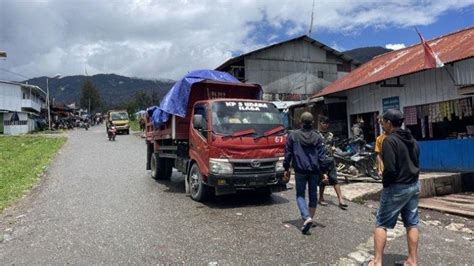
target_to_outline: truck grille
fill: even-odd
[[[275,165],[276,161],[259,161],[259,166],[257,167],[256,168],[255,163],[253,167],[251,161],[247,161],[249,162],[235,162],[233,163],[234,169],[234,174],[256,174],[269,173],[273,173],[275,170]]]

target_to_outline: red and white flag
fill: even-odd
[[[425,68],[436,68],[443,67],[444,63],[442,62],[438,56],[424,39],[418,30],[416,29],[417,32],[421,40],[423,46],[424,52],[424,62]]]

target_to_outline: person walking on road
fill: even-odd
[[[284,160],[285,176],[289,179],[290,172],[289,171],[291,164],[295,172],[296,194],[296,199],[299,210],[304,222],[302,229],[302,234],[307,234],[312,226],[317,204],[317,189],[320,173],[325,170],[327,163],[325,151],[321,137],[313,128],[313,115],[308,112],[304,112],[299,119],[303,127],[294,131],[289,134],[285,148],[285,156]],[[307,205],[305,198],[306,185],[308,185],[308,196],[309,202]]]
[[[339,206],[341,209],[346,210],[348,207],[348,205],[344,203],[340,186],[337,179],[337,172],[334,159],[333,154],[335,150],[334,138],[333,133],[328,131],[329,127],[329,118],[325,116],[319,116],[319,130],[318,132],[321,136],[324,142],[327,157],[329,162],[328,169],[322,176],[322,179],[320,183],[319,204],[323,206],[327,206],[328,204],[324,198],[324,194],[325,186],[329,185],[333,186],[338,198]]]
[[[374,231],[374,236],[375,258],[365,264],[372,265],[382,265],[382,258],[386,242],[387,234],[386,230],[394,228],[400,213],[406,230],[408,249],[408,257],[404,265],[417,265],[417,250],[419,235],[417,226],[419,222],[418,213],[418,205],[420,189],[419,178],[419,147],[416,141],[408,130],[401,129],[404,118],[402,113],[398,110],[390,109],[383,114],[383,128],[388,134],[382,144],[382,157],[384,166],[382,184],[383,182],[383,189],[379,207],[376,218],[376,227]]]

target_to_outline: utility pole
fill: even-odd
[[[50,78],[46,77],[47,96],[46,103],[47,101],[48,118],[48,129],[51,130],[51,121],[50,108],[50,104],[49,97],[50,99],[49,90],[49,79]]]
[[[49,81],[50,77],[47,76],[46,79],[47,95],[47,99],[48,116],[48,127],[50,131],[51,129],[51,119],[50,102],[49,85]],[[57,74],[53,77],[50,78],[53,79],[59,78],[62,76],[59,74]]]

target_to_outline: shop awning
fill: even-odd
[[[471,86],[467,86],[459,88],[458,89],[458,93],[461,95],[474,95],[474,85],[469,85]]]

